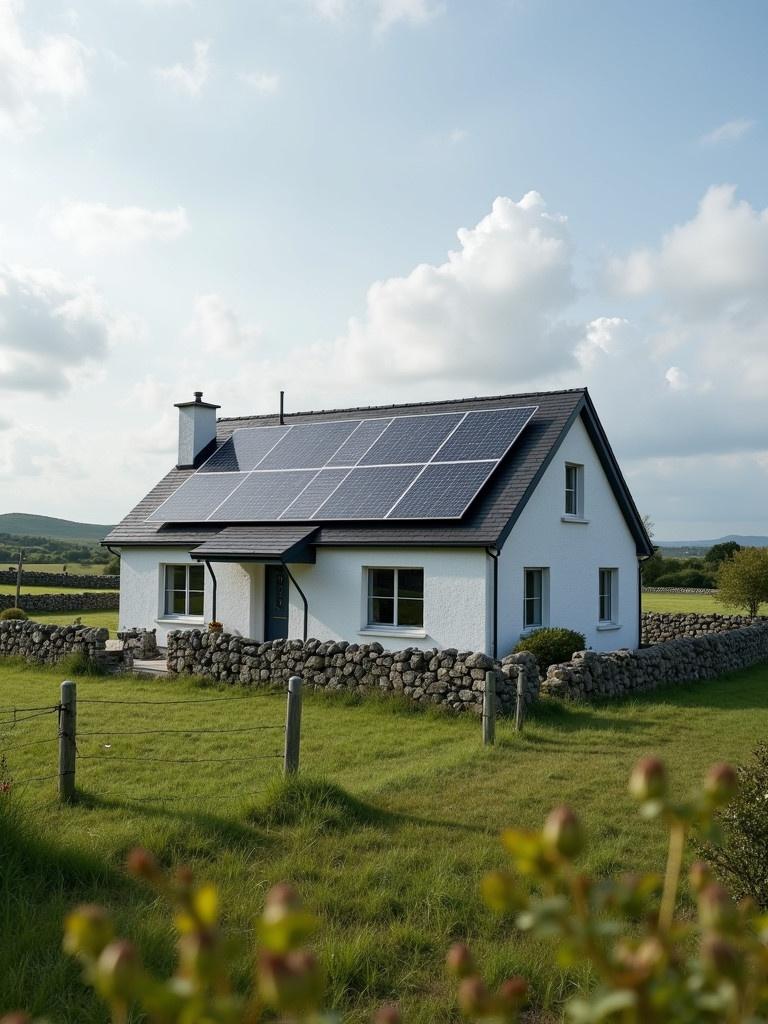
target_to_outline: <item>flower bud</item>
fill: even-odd
[[[740,975],[742,968],[742,959],[738,950],[730,943],[718,935],[706,935],[702,941],[701,948],[702,961],[715,973],[730,978],[735,978]]]
[[[113,938],[113,927],[104,909],[96,905],[82,905],[69,914],[65,921],[63,947],[66,953],[96,958]]]
[[[699,894],[699,907],[701,924],[705,927],[717,930],[728,930],[738,921],[738,914],[737,909],[728,892],[721,886],[717,884],[710,884]]]
[[[575,857],[582,849],[584,845],[584,837],[582,827],[575,813],[568,806],[561,806],[551,811],[545,822],[542,834],[545,844],[551,849],[567,859]]]
[[[728,803],[736,794],[738,790],[738,776],[736,771],[731,765],[722,762],[714,765],[710,768],[706,776],[704,786],[705,792],[716,805],[723,805]]]
[[[449,972],[454,976],[458,978],[463,978],[467,977],[473,973],[475,969],[474,960],[468,947],[462,943],[454,943],[449,950],[446,959],[446,965]]]
[[[630,777],[629,788],[631,794],[639,800],[644,801],[661,799],[666,795],[667,787],[666,769],[662,761],[654,757],[646,757],[637,762]]]
[[[470,977],[465,977],[460,984],[457,995],[458,1005],[463,1015],[470,1018],[486,1014],[489,1008],[490,1000],[490,995],[486,986],[482,979],[477,975]]]
[[[510,1015],[516,1012],[525,1000],[528,990],[528,984],[525,978],[518,976],[513,976],[502,983],[497,994],[496,1001],[501,1012],[506,1015]]]
[[[141,878],[151,882],[158,882],[162,877],[162,872],[159,864],[154,856],[143,848],[136,848],[129,853],[126,863],[127,872],[134,877]]]
[[[260,955],[258,975],[260,994],[270,1008],[293,1013],[305,1012],[316,1008],[322,992],[322,980],[318,963],[313,953],[305,950],[299,950],[282,954],[265,951]]]
[[[281,883],[271,888],[266,897],[263,918],[268,923],[281,920],[286,916],[301,909],[301,901],[297,890],[292,886],[286,883]]]
[[[692,887],[696,893],[700,893],[709,885],[713,883],[713,875],[710,867],[705,861],[696,861],[691,866],[689,872],[689,880]]]
[[[32,1024],[32,1018],[27,1014],[23,1012],[14,1012],[4,1015],[0,1020],[0,1024]]]
[[[140,976],[140,965],[137,950],[129,941],[118,940],[105,947],[98,960],[96,967],[96,985],[101,994],[108,998],[127,1000],[134,998],[136,983]]]
[[[402,1024],[402,1016],[399,1007],[393,1004],[380,1007],[375,1014],[373,1020],[373,1024]]]

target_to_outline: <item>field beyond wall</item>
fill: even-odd
[[[158,902],[121,872],[126,852],[138,842],[154,850],[168,866],[187,864],[220,887],[230,930],[248,942],[268,885],[290,878],[324,922],[319,947],[328,975],[328,1002],[357,1024],[380,1002],[400,997],[408,1021],[424,1024],[458,1019],[442,965],[445,950],[454,939],[468,938],[495,981],[511,973],[525,973],[533,984],[539,1021],[586,977],[555,967],[551,949],[519,938],[482,907],[477,888],[484,871],[506,864],[497,836],[504,825],[538,826],[551,806],[566,800],[582,814],[591,838],[584,866],[599,873],[661,867],[660,825],[640,821],[625,785],[635,759],[653,751],[665,757],[680,793],[688,792],[714,760],[743,760],[768,731],[767,666],[721,679],[596,708],[541,703],[521,736],[501,721],[495,749],[481,748],[479,720],[407,711],[397,704],[309,695],[304,705],[301,800],[279,788],[280,729],[220,735],[194,732],[200,728],[246,728],[283,722],[284,696],[201,688],[194,680],[78,679],[80,752],[91,756],[78,762],[79,806],[60,810],[52,799],[53,781],[18,787],[16,794],[28,832],[0,826],[0,1012],[22,1006],[53,1021],[103,1024],[103,1012],[83,987],[77,970],[60,955],[60,925],[67,908],[82,901],[102,901],[114,914],[123,933],[140,941],[151,964],[167,969],[167,918]],[[55,771],[55,719],[43,716],[4,731],[2,746],[17,780]],[[0,666],[0,705],[36,706],[56,703],[61,672],[8,663]],[[86,698],[118,700],[194,700],[217,696],[245,696],[246,700],[164,706],[88,704]],[[243,758],[232,763],[187,765],[129,760],[145,758]],[[172,736],[118,734],[160,727],[180,730]],[[333,785],[322,794],[307,783],[321,776]],[[239,962],[241,980],[247,977],[246,956]]]

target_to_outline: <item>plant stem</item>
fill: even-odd
[[[674,821],[671,827],[668,856],[662,897],[658,920],[659,930],[663,933],[669,932],[673,921],[678,887],[686,837],[686,825],[680,821]]]

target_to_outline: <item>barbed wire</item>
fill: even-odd
[[[105,761],[110,760],[155,763],[189,764],[202,763],[239,763],[284,757],[282,753],[274,753],[246,757],[230,758],[187,758],[179,759],[144,756],[115,755],[105,752],[98,754],[80,754],[78,751],[77,756],[78,760],[101,759]]]
[[[207,698],[198,698],[179,700],[163,700],[155,701],[133,700],[118,700],[102,698],[78,698],[78,704],[107,704],[130,705],[148,705],[152,706],[165,705],[195,704],[245,700],[249,700],[259,697],[273,697],[285,695],[283,691],[269,691],[267,692],[256,692],[242,696]]]
[[[88,738],[102,736],[176,735],[247,733],[263,730],[284,730],[284,724],[262,724],[249,727],[217,728],[206,728],[127,730],[121,731],[109,730],[90,732],[77,731],[78,738]]]
[[[4,720],[0,720],[0,727],[5,726],[15,727],[18,724],[62,710],[60,706],[56,706],[48,709],[36,711],[35,713],[27,714],[21,716],[17,716]]]
[[[17,706],[0,707],[0,714],[21,712],[44,711],[50,711],[57,710],[60,705],[56,705],[52,706],[17,707]]]
[[[47,781],[52,779],[56,779],[60,777],[60,773],[57,772],[52,774],[38,777],[27,777],[19,779],[14,777],[9,781],[12,787],[33,783]],[[72,774],[70,773],[61,773],[64,774]]]
[[[44,739],[22,743],[14,743],[8,747],[0,750],[0,754],[11,753],[17,750],[44,745],[52,742],[56,742],[59,738],[59,735],[55,735]],[[5,739],[8,737],[0,737],[0,741]]]

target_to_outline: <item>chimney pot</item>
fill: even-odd
[[[202,400],[203,392],[201,391],[195,391],[194,394],[195,402],[199,404]]]

